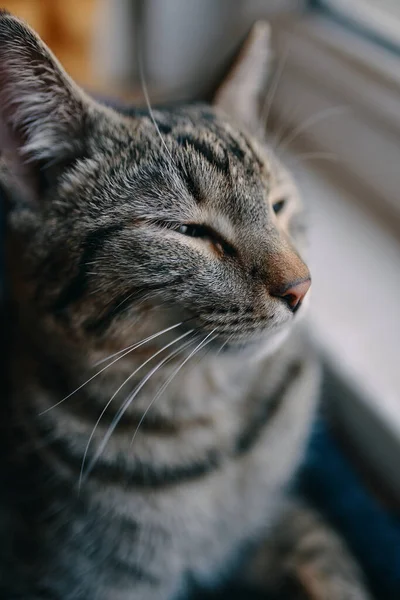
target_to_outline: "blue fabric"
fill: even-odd
[[[321,418],[316,424],[314,433],[311,439],[307,458],[299,478],[299,487],[302,492],[325,516],[343,536],[363,567],[377,600],[400,600],[400,517],[389,513],[369,494],[355,470],[333,436],[326,422]]]

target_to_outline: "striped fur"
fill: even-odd
[[[115,110],[96,103],[75,86],[42,42],[21,22],[3,12],[0,16],[0,177],[8,202],[7,263],[11,290],[12,312],[7,395],[2,405],[0,547],[0,598],[7,600],[167,600],[189,593],[189,581],[214,582],[239,575],[275,590],[287,584],[286,554],[280,548],[289,539],[288,556],[301,566],[288,574],[305,585],[309,598],[335,600],[368,599],[351,557],[335,561],[336,571],[317,566],[343,550],[335,536],[314,517],[304,530],[294,508],[285,508],[291,481],[302,458],[318,395],[319,366],[299,321],[303,308],[295,314],[275,290],[310,277],[304,261],[304,215],[294,183],[263,141],[250,133],[268,59],[267,28],[257,25],[230,77],[218,90],[214,105],[196,104],[156,110]],[[315,532],[316,548],[304,553],[311,527]],[[275,578],[262,574],[274,568]],[[342,577],[347,586],[332,584]],[[239,103],[235,114],[232,92]]]

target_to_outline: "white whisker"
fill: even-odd
[[[165,346],[154,354],[137,368],[123,383],[113,395],[104,408],[96,423],[89,439],[84,453],[79,480],[79,490],[84,481],[89,475],[112,435],[114,431],[130,404],[153,374],[163,365],[185,347],[185,344],[172,352],[155,366],[142,380],[141,382],[128,397],[116,414],[101,443],[84,474],[84,467],[88,450],[95,431],[101,419],[112,401],[123,386],[142,368],[162,352],[194,331],[192,330],[186,332]]]
[[[296,165],[304,163],[311,160],[320,160],[329,162],[334,163],[339,163],[340,161],[337,155],[329,152],[310,152],[304,153],[296,156],[288,162],[293,170]]]
[[[158,125],[154,116],[153,110],[151,106],[150,100],[147,87],[145,80],[141,52],[139,52],[138,57],[138,61],[140,81],[142,89],[149,115],[163,146],[165,149],[171,161],[172,166],[175,168],[175,163],[171,153],[161,133]]]
[[[305,132],[320,122],[336,116],[341,116],[349,111],[345,106],[337,106],[335,107],[330,107],[312,115],[296,127],[284,138],[278,143],[278,149],[282,152],[288,148],[297,138],[300,134]]]
[[[148,342],[162,335],[167,332],[177,328],[183,323],[180,322],[146,338],[145,339],[126,348],[118,352],[113,355],[114,356],[121,355],[92,376],[72,392],[55,404],[50,407],[39,413],[39,417],[40,416],[55,408],[71,397],[94,379],[103,372],[125,356],[136,349]],[[103,360],[102,362],[113,357],[109,356],[108,358]]]
[[[221,353],[224,348],[230,341],[234,336],[234,334],[232,334],[224,341],[216,354],[217,357],[220,353]]]
[[[218,336],[215,336],[209,339],[215,331],[215,329],[205,337],[186,358],[168,378],[154,397],[143,414],[139,422],[131,440],[132,445],[140,427],[151,408],[167,387],[183,367],[193,356],[208,344],[214,340]]]
[[[283,74],[284,68],[286,64],[289,53],[289,48],[287,47],[281,58],[278,66],[273,76],[260,112],[260,119],[263,126],[263,133],[267,128],[271,110],[274,99],[280,82]]]
[[[184,323],[182,322],[165,329],[160,332],[151,335],[137,343],[133,344],[102,359],[96,362],[93,366],[98,366],[111,359],[129,350],[133,350],[165,333],[166,333],[178,327]]]

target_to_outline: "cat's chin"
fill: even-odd
[[[284,327],[270,336],[263,340],[263,342],[259,345],[257,353],[260,358],[264,358],[270,356],[275,352],[284,344],[288,337],[292,329],[291,327]]]
[[[247,354],[259,358],[265,358],[277,351],[285,342],[291,330],[291,327],[283,327],[275,331],[262,336],[250,337],[246,339],[231,340],[227,343],[223,344],[219,344],[218,349],[219,347],[218,353],[222,354],[233,353]]]

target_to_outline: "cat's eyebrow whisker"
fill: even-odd
[[[157,363],[157,365],[150,370],[124,402],[118,411],[113,420],[95,454],[91,460],[85,472],[84,467],[89,446],[94,434],[95,430],[110,402],[106,406],[103,410],[94,428],[90,437],[84,454],[78,487],[80,489],[83,482],[87,479],[119,423],[129,406],[150,378],[166,363],[194,341],[190,340],[169,354],[163,359]],[[163,351],[173,344],[176,343],[194,331],[190,330],[167,345],[162,349]],[[154,355],[142,364],[140,368],[144,366],[157,355]]]
[[[175,329],[183,324],[183,321],[169,327],[138,342],[129,346],[121,351],[115,354],[120,355],[111,362],[96,373],[72,392],[56,403],[50,407],[39,413],[39,417],[40,416],[46,413],[55,408],[71,397],[99,375],[114,364],[119,360],[128,354],[141,346],[146,343],[166,333]],[[107,360],[112,357],[108,357]]]
[[[315,125],[336,116],[341,116],[347,113],[349,109],[344,106],[335,106],[324,109],[312,115],[296,127],[284,137],[281,140],[277,139],[278,150],[282,153],[297,139],[299,135],[305,132]]]
[[[260,120],[262,124],[263,128],[263,133],[267,130],[270,114],[275,96],[285,68],[289,53],[289,49],[290,48],[286,47],[285,51],[282,55],[271,82],[260,112]]]
[[[173,372],[168,378],[154,397],[143,414],[136,428],[131,440],[132,445],[138,432],[140,427],[151,408],[162,394],[170,383],[189,360],[196,354],[215,339],[219,336],[216,335],[210,339],[209,339],[215,331],[215,329],[207,335],[194,349],[181,363]]]
[[[307,152],[309,153],[304,153],[294,157],[293,160],[289,160],[291,168],[294,168],[296,165],[304,163],[311,160],[320,160],[336,164],[340,162],[339,158],[336,154],[329,152]]]
[[[138,59],[139,73],[140,81],[143,93],[150,118],[153,123],[161,142],[169,157],[172,165],[175,170],[177,170],[176,164],[168,147],[162,135],[158,125],[154,116],[153,109],[152,109],[148,92],[147,85],[145,81],[143,65],[142,56],[140,51],[138,54]]]

